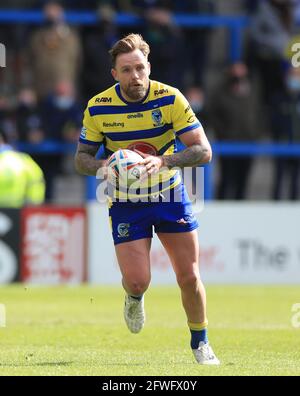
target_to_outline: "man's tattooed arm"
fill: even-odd
[[[99,168],[104,167],[107,161],[103,160],[97,160],[95,157],[97,153],[99,147],[97,146],[90,145],[78,143],[77,151],[75,155],[75,167],[78,173],[86,175],[95,176]]]
[[[181,152],[170,155],[162,156],[163,164],[162,166],[168,167],[170,169],[176,167],[182,168],[185,167],[192,167],[204,164],[210,162],[211,158],[211,152],[210,147],[204,146],[200,144],[193,144]]]

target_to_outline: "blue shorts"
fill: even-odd
[[[162,199],[155,202],[114,202],[109,210],[109,214],[111,222],[114,245],[140,239],[153,237],[153,226],[156,233],[179,233],[192,231],[198,227],[198,223],[192,211],[192,206],[183,184],[175,188],[177,192],[180,191],[182,197],[181,202],[166,202]]]

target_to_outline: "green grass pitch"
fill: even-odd
[[[220,367],[204,367],[196,364],[189,347],[189,333],[181,304],[179,290],[176,286],[159,287],[151,286],[147,293],[145,303],[147,317],[145,329],[139,334],[129,334],[123,319],[123,306],[124,294],[121,287],[38,287],[19,285],[0,287],[0,303],[5,304],[6,310],[6,327],[0,327],[0,375],[49,375],[53,376],[68,375],[95,375],[138,376],[169,375],[173,376],[230,375],[300,375],[300,329],[292,326],[292,305],[300,302],[300,287],[274,286],[207,286],[208,303],[209,335],[210,341],[222,364]]]

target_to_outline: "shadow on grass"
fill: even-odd
[[[133,366],[138,366],[142,367],[149,366],[149,363],[114,363],[102,362],[101,365],[106,366],[122,366],[126,367]]]
[[[134,362],[136,363],[127,362],[121,363],[123,362],[103,362],[103,361],[98,364],[101,364],[103,366],[120,366],[129,367],[133,366],[146,367],[150,367],[152,363],[148,362]],[[190,365],[194,365],[196,364],[192,361],[187,361],[189,362],[183,361],[181,362],[172,362],[171,365],[174,366]],[[165,367],[165,363],[160,363],[162,364],[156,364],[156,367],[161,366],[161,367]]]
[[[24,367],[41,366],[39,367],[50,366],[54,367],[57,366],[69,366],[74,362],[70,361],[61,361],[57,362],[30,362],[18,363],[20,362],[12,363],[0,363],[0,367]]]

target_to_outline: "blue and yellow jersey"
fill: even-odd
[[[99,146],[104,144],[107,157],[121,148],[135,149],[154,155],[169,155],[176,152],[176,137],[201,126],[188,102],[178,89],[156,81],[151,80],[147,96],[140,102],[127,102],[122,96],[119,83],[95,96],[90,100],[84,114],[82,131],[79,139],[80,143]],[[152,187],[157,181],[159,193],[168,188],[173,188],[181,182],[179,173],[173,170],[169,170],[156,175],[156,179],[151,178]]]

